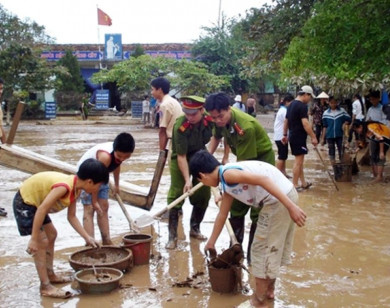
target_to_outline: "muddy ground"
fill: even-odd
[[[306,212],[308,217],[306,227],[297,229],[294,246],[293,264],[282,270],[281,277],[277,281],[274,307],[367,307],[390,306],[390,230],[390,183],[370,184],[371,174],[369,167],[360,167],[359,175],[353,176],[352,182],[337,183],[341,191],[336,191],[315,152],[311,151],[306,157],[305,170],[308,179],[314,183],[310,189],[300,194],[299,204]],[[101,307],[234,307],[247,300],[251,294],[250,288],[254,281],[244,270],[243,275],[243,291],[237,294],[218,294],[211,290],[203,251],[204,243],[189,238],[189,221],[191,206],[187,203],[183,206],[184,212],[179,228],[179,248],[170,252],[164,248],[167,238],[167,221],[156,222],[153,227],[143,229],[142,233],[153,235],[152,250],[153,257],[148,265],[135,266],[121,281],[122,288],[108,294],[96,295],[79,294],[70,299],[64,300],[39,297],[39,282],[32,259],[25,251],[29,237],[19,237],[12,211],[12,201],[18,185],[30,175],[0,166],[0,206],[8,210],[8,217],[0,217],[0,307],[90,307],[94,305]],[[97,143],[113,139],[119,132],[126,131],[132,133],[136,141],[136,150],[130,160],[125,163],[122,174],[123,179],[142,186],[149,186],[158,154],[158,141],[157,130],[148,128],[127,117],[104,119],[93,119],[83,122],[79,119],[68,119],[34,122],[21,122],[15,140],[16,145],[75,165],[84,151]],[[58,231],[56,246],[55,267],[61,271],[72,271],[68,259],[71,254],[84,247],[84,242],[66,221],[66,210],[50,216]],[[112,236],[116,245],[120,244],[123,236],[129,232],[129,225],[117,203],[110,200],[110,223]],[[169,172],[166,166],[151,214],[166,206],[166,196],[170,183]],[[201,228],[206,235],[210,234],[217,209],[212,200]],[[228,249],[229,239],[226,229],[217,242],[217,250]],[[273,114],[259,116],[260,122],[272,132]],[[128,210],[134,219],[145,212],[129,205]],[[194,280],[185,287],[173,286],[195,275]],[[77,293],[74,284],[63,284],[64,289]],[[82,219],[82,207],[79,203],[77,216]],[[289,157],[287,166],[290,172],[293,158]],[[321,151],[322,157],[327,157],[326,151]],[[388,165],[385,170],[388,177],[390,172]],[[246,233],[244,247],[248,241]],[[247,233],[250,224],[248,220]]]

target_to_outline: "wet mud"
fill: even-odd
[[[390,227],[390,183],[369,184],[371,177],[370,167],[360,166],[360,172],[352,177],[352,182],[337,182],[339,192],[333,185],[314,151],[310,151],[305,160],[305,175],[314,185],[300,194],[299,204],[306,212],[308,218],[305,228],[297,228],[294,245],[293,264],[282,269],[280,277],[277,281],[274,307],[381,307],[390,306]],[[166,220],[157,221],[152,227],[142,229],[140,233],[152,235],[151,258],[148,264],[135,266],[120,280],[120,288],[109,293],[88,295],[82,294],[71,284],[59,285],[66,290],[73,291],[77,295],[66,300],[46,298],[39,295],[39,281],[32,258],[25,252],[29,237],[21,237],[18,233],[12,210],[12,200],[19,186],[29,175],[25,173],[0,166],[0,206],[7,210],[9,216],[0,218],[0,307],[89,307],[96,304],[102,307],[234,307],[249,299],[255,281],[246,271],[242,271],[242,291],[236,294],[214,292],[211,287],[206,260],[203,250],[205,243],[189,238],[189,222],[192,206],[186,202],[183,207],[183,215],[180,220],[178,246],[176,250],[165,250],[168,235]],[[104,124],[82,125],[78,124],[38,125],[34,122],[21,122],[15,138],[15,144],[38,153],[75,164],[84,152],[97,143],[112,140],[119,132],[126,131],[132,133],[136,141],[136,150],[130,159],[124,163],[121,178],[137,185],[148,186],[151,182],[158,155],[158,135],[155,129],[146,129],[140,124]],[[70,255],[84,247],[84,241],[67,222],[66,210],[50,216],[58,232],[55,250],[55,267],[59,272],[73,271],[69,262]],[[129,224],[115,200],[110,200],[110,229],[114,243],[119,246],[124,235],[129,233]],[[166,166],[151,213],[155,213],[166,206],[166,197],[170,182],[169,171]],[[201,227],[203,233],[209,236],[218,210],[212,199]],[[229,247],[229,234],[224,230],[216,245],[219,254]],[[129,206],[128,210],[133,220],[146,212],[144,210]],[[273,116],[267,115],[259,119],[267,127],[272,127]],[[243,247],[246,252],[250,223],[248,219]],[[78,203],[77,216],[82,220],[82,204]],[[286,165],[290,174],[293,159],[291,155]],[[390,176],[390,168],[386,165],[385,174]],[[322,156],[327,159],[327,153],[323,150]],[[100,238],[97,226],[94,233]],[[222,155],[221,148],[216,155]]]

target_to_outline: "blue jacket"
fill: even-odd
[[[348,114],[343,108],[337,107],[336,110],[332,111],[330,107],[323,113],[322,122],[324,127],[326,127],[326,133],[325,137],[327,138],[331,138],[342,137],[343,135],[343,129],[342,127],[345,122],[351,122],[351,118]]]

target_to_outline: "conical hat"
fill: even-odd
[[[329,97],[325,92],[321,92],[317,97],[318,98],[324,98],[328,99]]]

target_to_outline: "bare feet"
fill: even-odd
[[[113,245],[113,242],[109,239],[105,239],[107,240],[103,240],[102,243],[104,245],[109,245],[107,246]]]
[[[265,298],[262,300],[259,299],[256,295],[257,294],[253,294],[250,299],[250,303],[252,307],[261,308],[266,308],[268,307],[267,300]]]
[[[71,274],[69,273],[63,273],[55,274],[53,273],[48,275],[50,282],[50,283],[54,284],[65,283],[72,282],[73,280],[73,278]]]
[[[55,287],[49,283],[47,284],[41,284],[40,288],[40,292],[41,296],[64,299],[72,297],[72,293],[68,291],[62,290]]]

